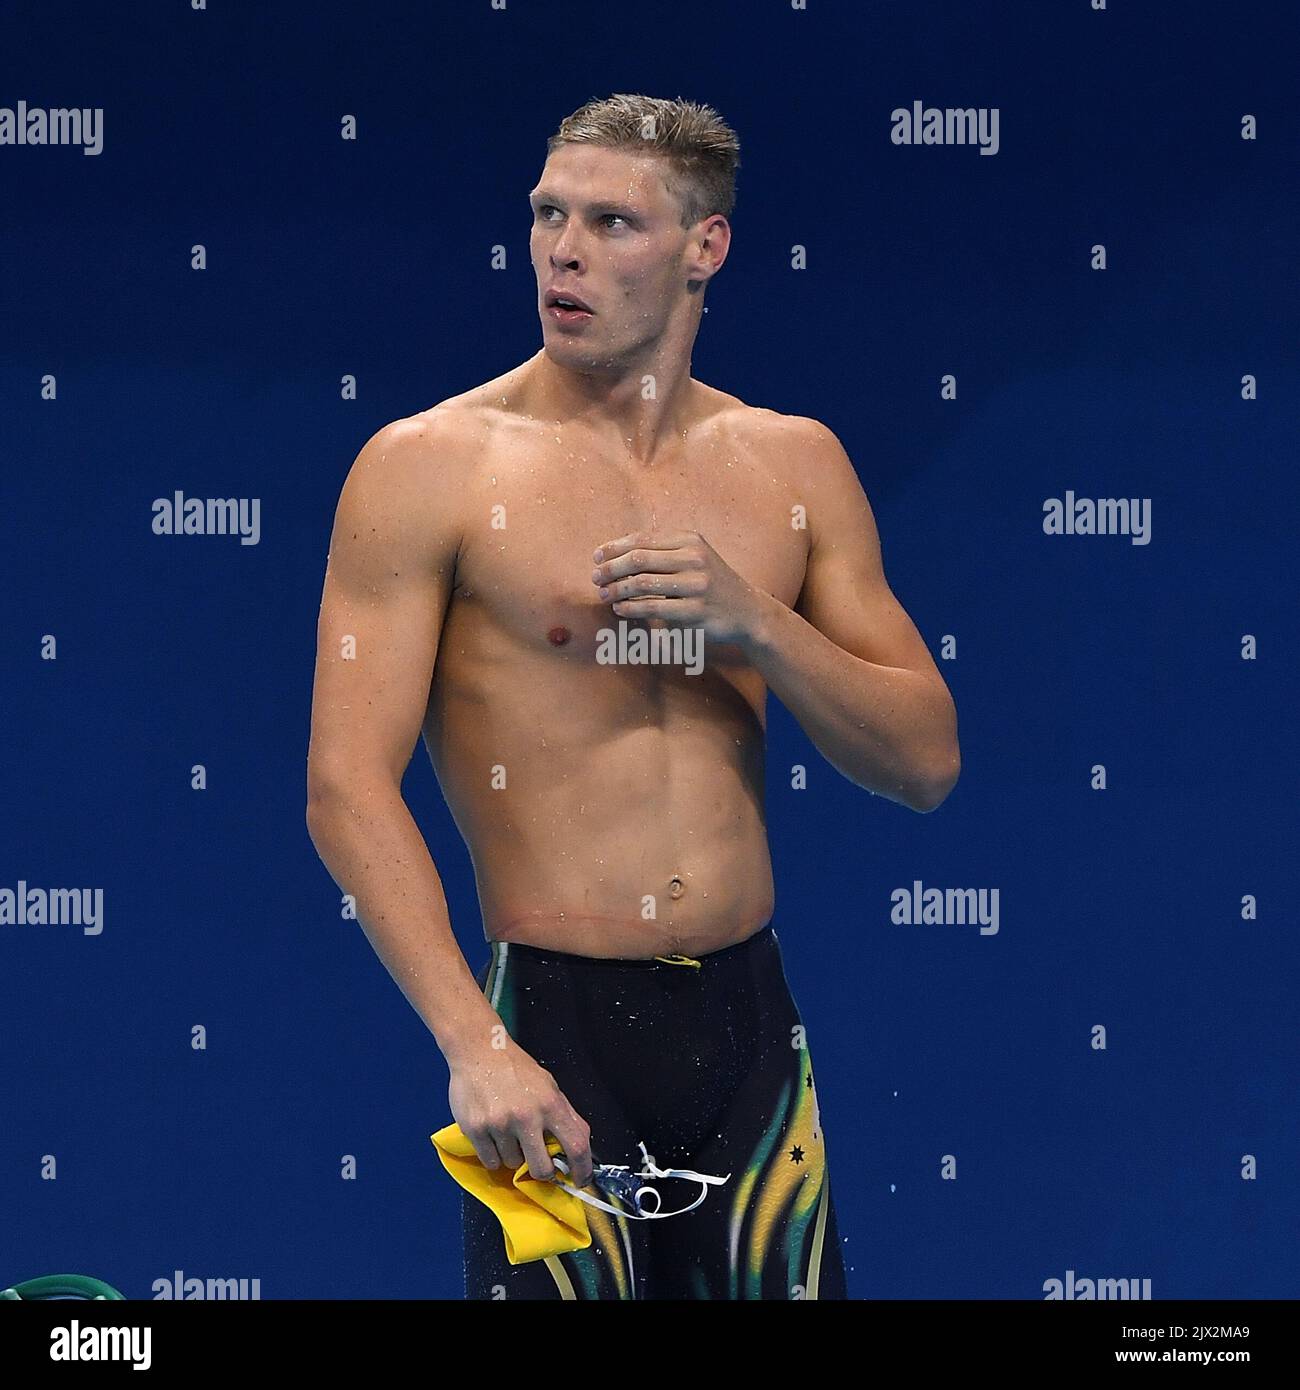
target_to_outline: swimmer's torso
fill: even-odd
[[[458,456],[448,470],[463,537],[434,671],[423,733],[443,791],[473,858],[487,937],[592,955],[697,954],[741,940],[769,921],[773,887],[763,811],[764,683],[736,649],[705,642],[700,675],[677,664],[602,664],[597,658],[601,630],[647,629],[615,614],[590,580],[596,547],[634,531],[697,530],[743,578],[793,608],[804,580],[808,532],[791,524],[800,496],[782,418],[697,385],[698,411],[685,436],[647,465],[579,423],[527,418],[511,407],[510,375],[429,411]]]

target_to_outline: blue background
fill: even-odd
[[[77,5],[19,0],[0,18],[0,105],[104,106],[105,151],[0,147],[0,538],[4,666],[0,886],[102,886],[106,928],[0,927],[0,1284],[65,1269],[100,1275],[134,1298],[171,1273],[261,1279],[262,1297],[459,1297],[458,1195],[426,1137],[448,1121],[445,1063],[354,923],[309,842],[303,819],[315,624],[333,509],[352,457],[376,428],[507,370],[539,348],[526,200],[554,125],[589,97],[635,90],[714,104],[743,141],[734,242],[694,354],[694,375],[752,403],[825,421],[852,455],[880,523],[887,577],[933,651],[951,634],[958,658],[940,663],[959,708],[963,778],[939,812],[921,817],[841,780],[773,700],[768,770],[780,937],[813,1050],[852,1296],[1038,1298],[1050,1277],[1151,1278],[1154,1298],[1300,1296],[1294,834],[1297,207],[1297,11],[1285,3],[878,3],[508,3],[346,3]],[[420,747],[405,780],[472,969],[487,959],[467,856]],[[262,498],[262,542],[154,536],[150,503],[174,493]],[[913,102],[1001,109],[1001,151],[891,145],[889,111]],[[1043,535],[1041,503],[1065,494],[1151,498],[1153,541]],[[889,893],[912,884],[1000,889],[1002,930],[890,924]],[[339,140],[342,114],[358,116],[359,141]],[[809,789],[789,790],[793,763],[809,765]],[[339,1180],[340,1155],[357,1155],[358,1181]],[[359,400],[339,400],[342,374],[358,376]]]

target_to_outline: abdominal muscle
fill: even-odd
[[[530,683],[512,662],[508,680],[475,680],[462,666],[452,679],[436,680],[424,735],[445,797],[472,856],[487,939],[523,943],[579,955],[646,958],[666,954],[702,955],[743,940],[770,921],[775,896],[762,807],[762,725],[748,701],[718,674],[664,681],[646,670],[595,673],[547,665],[544,656]]]

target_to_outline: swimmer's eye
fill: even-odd
[[[552,205],[539,205],[536,210],[536,218],[543,222],[549,222],[553,220],[548,214],[560,212]],[[609,213],[599,216],[598,221],[607,225],[612,230],[611,221],[627,225],[625,218],[618,214]]]

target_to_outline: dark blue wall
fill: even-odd
[[[556,122],[590,96],[637,90],[713,103],[744,143],[734,242],[694,356],[695,375],[752,403],[825,420],[853,456],[881,527],[888,578],[935,654],[951,634],[958,658],[940,663],[959,706],[964,775],[944,807],[924,818],[853,788],[823,762],[785,711],[772,707],[769,800],[781,940],[812,1044],[853,1296],[1037,1298],[1053,1276],[1150,1277],[1155,1298],[1300,1296],[1294,837],[1297,317],[1297,21],[1293,5],[1054,0],[762,3],[343,3],[78,5],[11,0],[0,17],[0,104],[104,107],[104,153],[0,146],[0,528],[3,695],[0,885],[102,886],[105,930],[0,925],[0,1284],[65,1269],[97,1274],[137,1298],[170,1272],[260,1278],[263,1298],[459,1296],[457,1197],[426,1136],[449,1120],[443,1060],[354,923],[347,923],[302,822],[315,625],[332,511],[350,460],[374,429],[506,370],[539,347],[525,200]],[[467,857],[420,749],[405,780],[473,968],[486,957]],[[175,492],[261,498],[261,543],[153,535],[151,501]],[[1000,109],[1000,151],[892,145],[889,112],[914,102]],[[1000,890],[1000,930],[892,924],[889,893],[917,881]],[[1065,495],[1150,498],[1152,539],[1043,535],[1042,502]],[[342,114],[358,116],[360,140],[339,140]],[[812,785],[790,791],[789,766],[803,762]],[[358,376],[359,400],[339,400],[342,374]]]

